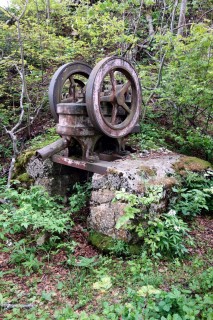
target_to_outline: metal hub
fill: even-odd
[[[95,128],[101,131],[109,137],[119,138],[125,136],[130,133],[138,121],[141,108],[141,86],[136,72],[129,62],[123,58],[113,57],[109,57],[100,61],[91,72],[86,89],[86,104],[89,117]]]

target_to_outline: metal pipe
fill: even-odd
[[[62,138],[58,140],[36,151],[36,155],[40,157],[44,160],[50,157],[58,152],[62,151],[64,149],[69,145],[70,142],[71,141],[65,138]]]

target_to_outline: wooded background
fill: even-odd
[[[101,58],[111,55],[126,57],[136,68],[141,80],[143,96],[143,108],[145,112],[145,123],[150,125],[157,124],[154,129],[157,135],[176,147],[178,151],[187,153],[189,149],[193,149],[195,154],[208,160],[212,160],[212,109],[213,61],[212,57],[213,29],[212,20],[213,12],[211,0],[200,1],[196,0],[159,0],[88,1],[54,0],[13,0],[8,8],[0,7],[1,28],[0,41],[0,131],[1,139],[0,146],[2,175],[8,174],[8,162],[11,157],[13,164],[18,154],[25,148],[26,141],[45,131],[49,127],[54,125],[50,118],[47,91],[51,77],[58,67],[63,64],[75,60],[83,60],[94,66]]]

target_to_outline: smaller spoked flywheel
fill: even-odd
[[[76,61],[76,62],[64,64],[55,72],[51,80],[49,88],[49,99],[51,112],[56,122],[58,122],[57,104],[62,102],[67,103],[75,103],[82,102],[85,96],[86,84],[92,69],[89,65],[85,63],[80,61]]]
[[[129,62],[125,59],[117,57],[108,57],[99,62],[92,71],[89,77],[86,88],[86,101],[87,111],[91,121],[96,129],[111,137],[116,138],[122,137],[130,133],[138,121],[141,110],[141,88],[137,73]]]

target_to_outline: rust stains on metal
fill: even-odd
[[[52,157],[52,161],[63,165],[69,166],[83,170],[89,171],[95,173],[101,174],[105,174],[110,166],[110,163],[106,161],[102,161],[96,162],[94,163],[81,160],[76,160],[58,155],[53,155]]]
[[[40,157],[44,160],[61,151],[66,148],[69,144],[70,143],[69,139],[63,138],[62,138],[58,140],[38,150],[37,149],[36,155]]]

